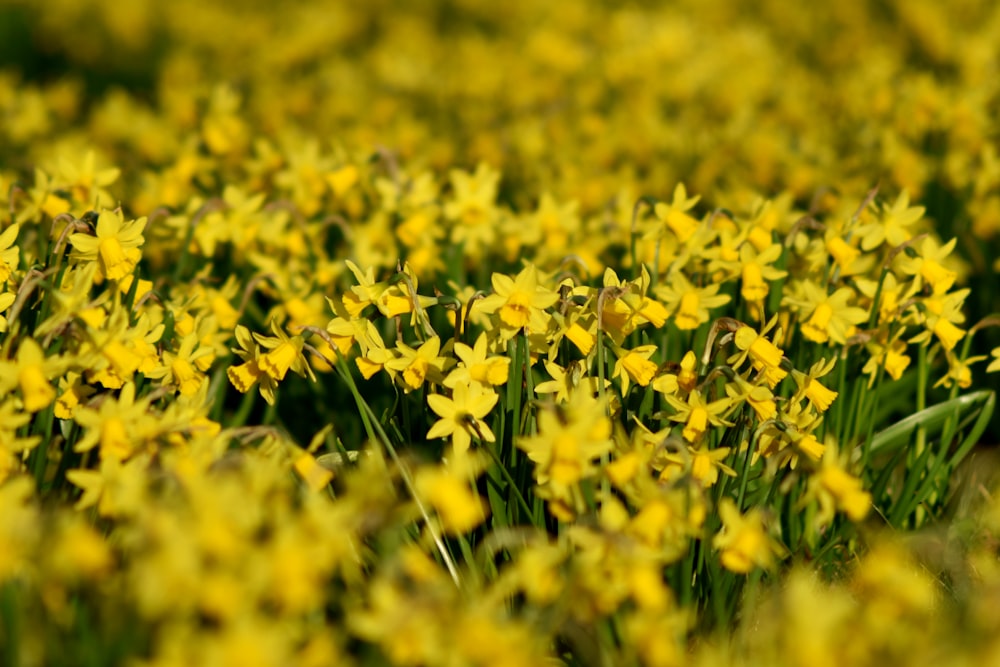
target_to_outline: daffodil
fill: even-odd
[[[782,368],[783,356],[783,351],[763,335],[776,326],[777,320],[775,316],[764,328],[760,333],[746,325],[739,325],[734,334],[734,342],[741,353],[732,356],[728,361],[734,368],[738,367],[748,356],[753,366],[766,380],[769,387],[773,389],[787,374],[786,370]]]
[[[877,281],[864,278],[860,276],[856,277],[854,282],[860,292],[869,299],[873,301],[878,294],[879,325],[898,320],[901,314],[901,309],[905,309],[908,301],[920,290],[920,280],[910,280],[906,282],[900,282],[894,272],[888,271],[881,280],[881,284]]]
[[[972,365],[987,359],[987,355],[975,355],[964,359],[960,359],[950,350],[946,350],[946,356],[948,363],[948,370],[934,385],[935,388],[941,386],[948,388],[957,385],[959,388],[966,389],[972,386]]]
[[[14,223],[0,234],[0,284],[6,283],[10,279],[14,272],[18,267],[20,252],[19,246],[14,245],[17,237],[20,227],[17,223]]]
[[[732,399],[728,397],[706,402],[698,389],[694,389],[688,395],[686,400],[682,400],[674,396],[667,395],[666,399],[676,413],[669,417],[673,421],[683,423],[682,435],[688,443],[698,443],[712,426],[733,426],[721,416],[732,407]]]
[[[108,397],[95,408],[85,406],[78,408],[74,417],[77,423],[85,429],[84,435],[74,444],[74,451],[85,452],[99,446],[101,460],[113,459],[124,461],[146,447],[151,447],[158,436],[171,430],[177,426],[152,411],[150,407],[153,397],[147,395],[140,397],[136,395],[135,383],[126,382],[117,398]]]
[[[990,352],[993,358],[988,365],[985,372],[990,373],[1000,371],[1000,347],[996,347]]]
[[[55,418],[66,420],[72,419],[81,402],[95,393],[96,389],[83,382],[79,372],[68,372],[59,382],[59,394],[56,400],[54,411]]]
[[[488,351],[488,337],[484,331],[478,337],[473,347],[460,342],[454,344],[454,353],[460,360],[458,366],[448,374],[443,383],[445,387],[453,388],[460,384],[467,384],[475,382],[485,385],[498,386],[507,383],[510,361],[510,357],[499,355],[489,356]]]
[[[851,521],[858,522],[865,518],[872,507],[872,495],[863,489],[862,479],[852,475],[846,470],[836,447],[830,446],[824,454],[821,467],[811,475],[806,498],[815,498],[819,503],[820,508],[815,520],[820,526],[827,525],[832,521],[835,510],[840,510],[846,513]]]
[[[105,187],[117,181],[121,171],[118,167],[97,168],[96,153],[92,150],[88,150],[76,159],[71,155],[61,155],[53,179],[71,193],[73,201],[88,209],[110,206],[114,199]]]
[[[539,285],[537,271],[533,265],[527,265],[514,279],[502,273],[493,273],[491,278],[494,294],[486,297],[476,304],[478,310],[485,313],[494,314],[498,317],[501,328],[511,334],[526,328],[535,331],[544,331],[546,327],[545,309],[555,304],[559,297],[558,293]]]
[[[550,487],[556,498],[569,499],[571,488],[582,480],[597,473],[596,458],[612,450],[611,424],[598,400],[584,392],[576,391],[570,397],[570,401],[564,406],[538,413],[538,434],[518,439],[517,444],[535,464],[535,477],[540,485]]]
[[[496,221],[501,212],[496,205],[496,200],[500,177],[500,173],[485,163],[480,163],[473,174],[460,169],[452,169],[449,175],[453,193],[445,199],[443,209],[447,219],[454,221],[450,238],[455,243],[464,243],[466,252],[473,258],[481,255],[483,248],[491,246],[496,237]]]
[[[923,322],[942,342],[943,346],[949,349],[947,340],[952,334],[961,338],[965,332],[956,325],[963,324],[966,319],[964,308],[965,301],[971,292],[968,287],[944,294],[936,294],[927,296],[922,299],[923,311],[917,310],[916,319]],[[922,339],[919,335],[910,342]],[[922,337],[928,336],[926,331]]]
[[[159,360],[156,346],[165,330],[163,322],[155,323],[148,313],[142,313],[134,322],[130,322],[130,316],[124,308],[115,308],[101,324],[99,328],[88,327],[87,331],[90,340],[81,352],[91,359],[86,375],[89,382],[98,383],[108,389],[118,389],[138,372],[149,372],[154,370]]]
[[[860,236],[862,249],[866,251],[876,248],[884,242],[892,246],[899,246],[909,240],[912,236],[910,228],[923,217],[926,207],[918,206],[910,206],[909,192],[903,190],[892,205],[882,204],[876,217],[872,222],[861,226],[857,231]]]
[[[718,481],[720,472],[730,477],[736,477],[736,471],[723,462],[730,454],[731,448],[725,447],[710,449],[704,446],[687,445],[686,450],[676,454],[668,454],[663,458],[670,464],[665,466],[659,477],[664,480],[676,478],[678,474],[686,472],[697,482],[704,487],[711,487]]]
[[[454,389],[450,398],[441,394],[431,394],[427,396],[427,402],[432,411],[440,417],[427,433],[427,438],[431,439],[451,436],[453,449],[459,455],[469,450],[473,436],[486,442],[495,442],[495,436],[484,420],[496,404],[499,397],[494,391],[485,389],[482,385],[475,383],[467,386],[459,384]]]
[[[483,500],[470,485],[471,461],[470,457],[460,457],[440,466],[423,466],[417,473],[415,482],[417,491],[435,511],[445,532],[452,535],[465,534],[484,522],[488,515],[488,508]]]
[[[954,284],[958,277],[956,272],[945,265],[958,239],[954,238],[941,246],[932,236],[927,236],[921,241],[919,253],[916,257],[911,257],[906,253],[900,253],[894,264],[902,273],[915,276],[921,286],[928,286],[932,294],[939,295],[948,291]]]
[[[840,276],[854,275],[863,272],[865,265],[861,251],[841,236],[835,228],[831,228],[826,237],[825,248]]]
[[[723,527],[713,540],[713,546],[721,552],[720,557],[723,566],[733,572],[744,574],[757,567],[768,569],[773,566],[776,553],[781,553],[780,548],[767,532],[760,509],[754,508],[743,515],[731,499],[724,498],[717,509],[723,522]]]
[[[104,210],[99,214],[94,235],[78,232],[69,236],[69,241],[73,248],[72,258],[81,262],[96,261],[99,269],[96,279],[120,280],[132,273],[141,257],[140,246],[144,243],[143,230],[146,224],[146,217],[126,222],[120,209],[112,211]]]
[[[11,307],[16,300],[16,293],[12,292],[0,292],[0,333],[6,332],[9,326],[9,323],[5,315],[6,311]]]
[[[257,359],[257,367],[275,381],[283,380],[287,372],[291,370],[303,377],[314,379],[312,372],[303,354],[304,339],[300,336],[288,336],[278,325],[276,321],[272,320],[271,327],[274,337],[270,337],[255,333],[253,337],[265,352]]]
[[[233,386],[241,393],[246,393],[255,383],[260,382],[260,393],[269,404],[273,404],[277,382],[273,377],[261,368],[259,363],[263,353],[260,346],[247,328],[239,324],[234,332],[239,348],[234,348],[233,352],[242,359],[243,363],[227,368],[227,376]]]
[[[141,509],[146,501],[146,490],[149,483],[147,471],[151,458],[147,455],[137,455],[125,462],[114,456],[102,457],[97,469],[75,469],[67,471],[66,478],[83,492],[74,506],[79,511],[95,506],[98,514],[103,517],[116,517],[133,515]]]
[[[190,396],[196,394],[207,378],[198,366],[198,360],[215,353],[209,348],[199,347],[199,337],[194,332],[182,337],[176,352],[164,351],[162,357],[162,364],[152,371],[146,373],[147,377],[158,379],[165,379],[169,377],[179,393],[184,396]]]
[[[731,299],[730,295],[718,293],[721,287],[720,283],[714,283],[701,287],[695,285],[680,271],[674,271],[670,276],[667,283],[663,283],[654,288],[654,292],[672,314],[674,322],[679,330],[694,330],[709,320],[711,310],[727,304]]]
[[[57,393],[50,380],[63,373],[69,365],[66,359],[56,355],[46,357],[41,345],[34,338],[24,337],[18,348],[15,359],[0,362],[0,396],[14,387],[20,388],[24,409],[32,413],[38,412],[49,406],[56,399]]]
[[[795,396],[800,399],[805,398],[812,404],[817,411],[821,413],[826,411],[837,397],[839,393],[830,389],[820,382],[819,378],[829,373],[837,361],[833,356],[829,361],[819,360],[806,374],[796,370],[792,370],[792,376],[800,388]]]
[[[752,312],[756,318],[763,306],[763,302],[770,292],[769,282],[786,276],[788,272],[776,268],[772,265],[781,255],[783,247],[779,244],[773,244],[759,252],[754,250],[753,246],[745,243],[740,250],[741,274],[741,296],[749,303],[756,307]]]
[[[571,362],[564,368],[553,362],[544,361],[543,365],[551,379],[542,381],[535,386],[535,392],[544,396],[553,394],[553,399],[557,404],[569,402],[571,394],[578,390],[593,395],[599,391],[600,381],[598,377],[587,375],[579,362]],[[611,385],[611,381],[607,377],[604,381],[605,388]]]
[[[797,283],[797,296],[787,297],[788,301],[799,307],[802,314],[800,329],[804,337],[814,342],[821,343],[832,342],[843,346],[859,324],[868,320],[868,314],[865,309],[848,305],[856,296],[852,288],[844,286],[830,294],[811,281],[805,280]]]
[[[862,370],[869,378],[869,386],[873,385],[878,373],[883,370],[894,380],[899,380],[911,363],[911,359],[907,352],[907,343],[898,337],[904,332],[900,330],[889,342],[885,343],[877,341],[873,341],[865,344],[870,356]]]
[[[660,202],[655,205],[654,210],[657,219],[663,223],[677,238],[682,243],[687,242],[694,234],[700,223],[688,213],[700,201],[700,196],[688,197],[684,183],[678,183],[675,187],[672,198],[671,203]]]
[[[562,342],[567,340],[584,355],[588,355],[593,351],[596,340],[596,314],[590,305],[592,300],[581,306],[572,302],[566,303],[566,313],[552,312],[553,332],[550,337],[548,355],[551,362],[558,356]]]
[[[404,388],[409,391],[421,388],[426,381],[438,384],[443,383],[445,367],[454,362],[449,358],[441,355],[441,340],[434,335],[415,349],[401,342],[397,343],[394,358],[384,363],[385,368],[399,372]]]
[[[632,281],[622,281],[612,269],[606,269],[603,279],[603,290],[598,291],[595,301],[597,307],[602,328],[611,336],[615,343],[621,345],[625,337],[647,322],[658,328],[663,327],[669,317],[669,312],[665,306],[657,300],[648,296],[651,277],[644,265],[639,278]]]
[[[6,480],[25,467],[25,453],[37,446],[41,440],[41,436],[34,436],[22,437],[23,427],[32,421],[32,415],[16,406],[14,401],[7,400],[0,402],[0,495],[4,488],[12,484]],[[2,558],[0,559],[0,572],[4,570]]]
[[[621,384],[623,394],[627,393],[631,381],[643,387],[648,386],[656,375],[659,366],[649,358],[658,350],[656,345],[650,344],[642,345],[630,350],[616,350],[618,357],[612,373],[612,378],[618,378]]]
[[[759,422],[763,422],[775,417],[777,410],[777,406],[773,392],[768,386],[760,384],[753,384],[740,375],[735,375],[731,382],[727,382],[725,389],[728,396],[736,401],[745,401],[755,413]]]

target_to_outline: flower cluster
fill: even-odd
[[[315,1],[283,6],[57,0],[38,7],[0,0],[0,26],[15,50],[44,43],[45,57],[0,69],[0,568],[0,663],[13,665],[75,664],[82,654],[128,665],[354,665],[733,664],[907,664],[935,654],[946,664],[990,663],[997,654],[997,505],[987,493],[995,484],[963,469],[988,427],[995,398],[984,382],[1000,369],[990,245],[1000,227],[1000,160],[996,145],[998,8],[973,0],[958,13],[928,0],[820,7],[764,1],[752,12],[726,0],[662,7],[587,2],[553,9],[544,3],[429,2],[408,7]],[[52,77],[50,62],[67,63],[69,75]]]

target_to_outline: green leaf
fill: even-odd
[[[978,415],[977,424],[985,418],[983,429],[992,414],[995,402],[994,392],[990,390],[982,390],[931,406],[920,411],[875,434],[871,444],[871,455],[891,453],[909,443],[912,435],[918,428],[924,428],[930,436],[933,432],[943,430],[948,420],[958,415],[969,417]]]

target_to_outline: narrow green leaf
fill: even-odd
[[[910,440],[911,435],[920,427],[929,431],[941,428],[947,420],[958,412],[965,413],[980,413],[987,409],[992,412],[995,397],[991,390],[982,390],[928,407],[901,420],[895,424],[877,433],[873,438],[870,452],[875,455],[891,452],[906,445]]]

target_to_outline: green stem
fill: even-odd
[[[407,467],[401,459],[387,434],[374,413],[361,394],[342,355],[337,355],[337,372],[347,385],[359,409],[367,433],[370,439],[379,443],[390,456],[425,522],[437,549],[456,586],[461,588],[461,580],[456,566],[424,503],[417,492],[415,483]]]
[[[927,355],[927,345],[921,345],[918,350],[918,383],[916,400],[918,412],[926,409],[928,376],[929,373]],[[914,456],[920,456],[926,445],[926,429],[921,425],[917,430],[917,438]]]
[[[498,468],[501,474],[510,486],[516,500],[527,518],[532,518],[534,513],[524,497],[521,493],[517,483],[499,457],[493,447],[488,445],[482,448],[488,452]]]

